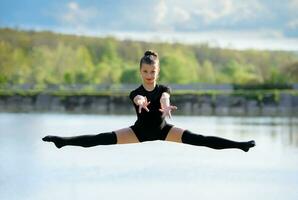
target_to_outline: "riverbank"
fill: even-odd
[[[179,90],[172,93],[171,100],[172,104],[178,107],[176,114],[191,115],[228,115],[275,116],[298,116],[298,90],[268,90],[264,91],[260,90],[248,91],[243,90],[235,91],[193,91]],[[128,97],[128,92],[121,92],[107,91],[103,92],[87,91],[40,91],[36,90],[28,91],[6,91],[4,90],[0,92],[0,112],[61,112],[84,113],[107,114],[133,114],[134,110]]]

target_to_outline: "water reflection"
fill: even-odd
[[[262,117],[264,118],[244,118],[244,119],[240,121],[240,124],[245,127],[246,126],[251,128],[256,129],[259,127],[268,129],[268,133],[270,133],[271,137],[274,138],[278,137],[280,135],[281,139],[281,143],[282,142],[284,146],[291,146],[298,147],[298,118],[288,117],[289,118],[270,117],[266,118]]]

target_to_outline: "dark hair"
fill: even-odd
[[[146,64],[153,65],[157,64],[159,67],[159,61],[158,54],[155,52],[151,50],[147,50],[144,54],[145,55],[141,58],[140,63],[140,68],[141,68],[143,63]]]

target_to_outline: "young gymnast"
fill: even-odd
[[[84,135],[69,137],[54,136],[50,135],[43,138],[42,140],[48,142],[53,142],[56,146],[58,148],[69,145],[75,146],[88,147],[103,145],[122,144],[135,143],[158,140],[169,141],[199,146],[203,146],[215,149],[226,149],[233,148],[243,150],[244,152],[248,152],[250,148],[255,146],[255,142],[254,140],[242,142],[234,141],[223,138],[212,136],[204,136],[200,134],[195,134],[188,130],[183,129],[167,123],[165,120],[166,117],[171,117],[171,111],[172,111],[178,108],[170,104],[170,89],[166,86],[157,84],[157,80],[160,69],[158,53],[148,50],[144,54],[140,61],[140,73],[143,83],[136,89],[131,92],[129,96],[133,103],[137,114],[137,119],[134,125],[129,127],[110,132],[101,133],[93,135]]]

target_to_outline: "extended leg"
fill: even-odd
[[[168,141],[176,142],[199,146],[204,146],[209,147],[215,149],[220,149],[235,148],[240,149],[246,152],[250,149],[250,148],[255,146],[255,141],[251,140],[251,141],[244,142],[240,142],[229,140],[223,138],[212,136],[205,136],[193,133],[187,130],[176,127],[173,127],[169,132],[166,139]]]
[[[77,146],[86,147],[90,147],[100,145],[107,145],[116,144],[117,142],[116,132],[108,132],[106,133],[102,133],[94,135],[83,135],[70,137],[66,137],[52,136],[50,135],[43,138],[42,140],[48,142],[52,142],[57,146],[55,147],[60,148],[67,145]]]
[[[250,148],[255,146],[255,141],[251,140],[252,141],[240,142],[234,141],[218,137],[212,136],[204,136],[199,134],[195,134],[187,130],[186,129],[183,133],[181,140],[182,140],[182,143],[200,146],[204,146],[215,149],[222,149],[235,148],[240,149],[246,152],[249,151]]]
[[[57,146],[55,147],[60,148],[64,146],[70,145],[74,146],[89,147],[100,145],[124,144],[133,143],[138,143],[139,141],[134,133],[131,128],[124,128],[116,131],[104,133],[102,133],[94,135],[84,135],[69,137],[62,137],[49,135],[41,139],[44,141],[48,142],[52,142]]]

